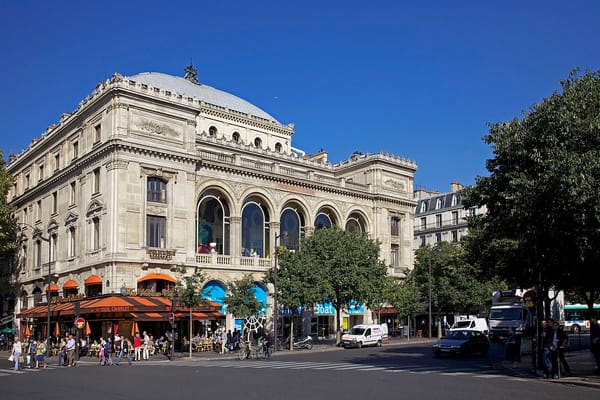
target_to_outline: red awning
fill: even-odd
[[[84,280],[85,285],[91,285],[98,284],[102,284],[102,278],[96,275],[93,275]]]
[[[50,292],[57,292],[59,291],[59,287],[55,284],[51,284],[48,290],[48,286],[46,286],[46,290]]]
[[[63,289],[77,289],[78,287],[78,283],[73,280],[69,280],[63,284]]]
[[[138,282],[142,282],[150,280],[163,280],[175,283],[176,281],[175,279],[167,275],[163,274],[149,274],[139,279]]]

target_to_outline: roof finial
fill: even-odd
[[[195,84],[199,84],[199,83],[197,75],[197,70],[193,67],[192,60],[190,57],[190,64],[184,68],[184,78]]]

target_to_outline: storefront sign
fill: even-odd
[[[54,304],[60,303],[64,303],[82,300],[85,299],[85,295],[81,293],[74,295],[70,295],[66,297],[60,297],[56,296],[51,299],[51,303]]]
[[[320,315],[331,315],[335,314],[335,309],[331,303],[326,303],[322,304],[320,303],[315,306],[314,310],[315,314]]]

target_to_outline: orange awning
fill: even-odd
[[[167,275],[163,274],[149,274],[139,279],[138,282],[142,282],[150,280],[163,280],[175,283],[176,281],[175,279]]]
[[[78,288],[78,283],[73,280],[69,280],[63,284],[63,289],[74,289]]]
[[[85,285],[102,284],[102,278],[96,275],[93,275],[84,280]]]
[[[59,287],[55,284],[51,284],[49,288],[47,287],[49,286],[46,286],[46,290],[52,292],[57,292],[59,291]]]

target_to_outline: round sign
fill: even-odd
[[[79,329],[83,329],[85,325],[85,319],[81,317],[80,317],[75,320],[75,326]]]
[[[531,308],[535,306],[537,299],[537,292],[534,290],[527,290],[523,295],[523,300],[526,307]]]

